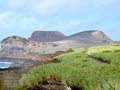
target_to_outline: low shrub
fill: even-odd
[[[75,51],[71,48],[68,49],[63,52],[66,53],[74,52]]]
[[[105,50],[107,51],[101,51],[106,53],[110,52],[113,52],[109,50]]]
[[[120,52],[113,52],[114,51],[112,50],[120,49],[120,47],[117,46],[113,47],[109,46],[106,46],[102,47],[88,48],[88,53],[92,56],[101,58],[105,61],[109,61],[112,63],[110,64],[102,64],[91,59],[82,54],[83,51],[87,49],[76,50],[78,51],[73,52],[72,48],[65,51],[70,52],[72,51],[73,53],[62,54],[62,55],[56,57],[54,58],[61,61],[61,63],[53,64],[55,63],[40,65],[42,66],[35,67],[26,74],[23,75],[19,82],[20,86],[25,86],[30,87],[40,84],[38,83],[42,84],[44,79],[45,80],[54,79],[58,81],[61,81],[61,84],[65,86],[70,86],[68,87],[64,87],[69,90],[71,89],[70,87],[82,88],[82,90],[119,90],[120,86],[120,81],[119,83],[120,77],[119,73],[120,71]],[[108,51],[106,50],[113,51],[109,53],[103,53],[103,51]]]
[[[114,50],[114,52],[120,52],[120,50]]]

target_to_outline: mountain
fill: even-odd
[[[106,42],[113,42],[106,34],[101,31],[96,30],[92,30],[90,31],[86,31],[75,34],[72,35],[65,38],[65,40],[73,40],[83,43],[90,43],[93,42],[91,43],[96,42],[101,42],[99,41],[103,42],[101,41]]]
[[[32,36],[28,39],[39,42],[51,42],[60,40],[65,38],[67,36],[62,33],[57,31],[36,31],[34,32],[33,32]]]
[[[11,36],[6,38],[1,41],[1,48],[0,52],[3,53],[13,54],[28,53],[37,53],[41,54],[45,53],[49,53],[60,50],[64,50],[70,48],[82,48],[94,46],[107,45],[111,43],[113,43],[113,41],[105,34],[101,31],[95,30],[91,30],[93,31],[86,31],[75,34],[67,37],[62,34],[59,34],[64,36],[65,37],[60,40],[56,41],[54,41],[57,36],[58,34],[59,33],[54,34],[55,37],[56,35],[56,37],[52,38],[54,37],[52,36],[51,35],[51,31],[50,34],[47,34],[49,36],[45,36],[47,35],[45,34],[41,35],[43,36],[39,36],[41,37],[39,41],[44,41],[42,42],[37,42],[30,39],[26,39],[21,37],[15,36]],[[50,42],[47,42],[47,38],[44,39],[44,37],[49,37],[51,36],[52,37],[48,41]],[[47,33],[45,32],[41,31],[43,32],[42,33]],[[32,38],[34,35],[36,34],[32,35]],[[51,39],[52,41],[51,43],[50,41]],[[52,34],[53,35],[53,31]]]

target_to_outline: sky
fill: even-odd
[[[102,31],[106,34],[113,40],[120,40],[120,0],[0,0],[0,40],[1,40],[9,36],[14,36],[12,35],[20,36],[25,38],[29,38],[34,31],[42,30],[45,31],[59,31],[63,33],[68,36],[79,32],[91,30],[98,30]]]

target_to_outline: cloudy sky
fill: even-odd
[[[0,0],[0,41],[8,36],[12,36],[14,35],[21,36],[27,38],[31,36],[32,32],[36,30],[55,31],[59,31],[67,35],[70,35],[79,32],[89,30],[100,30],[104,32],[114,40],[120,40],[120,0]]]

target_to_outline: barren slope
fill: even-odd
[[[67,36],[65,35],[60,32],[56,31],[37,31],[33,32],[32,36],[28,39],[39,42],[51,42],[60,40],[65,38]]]

